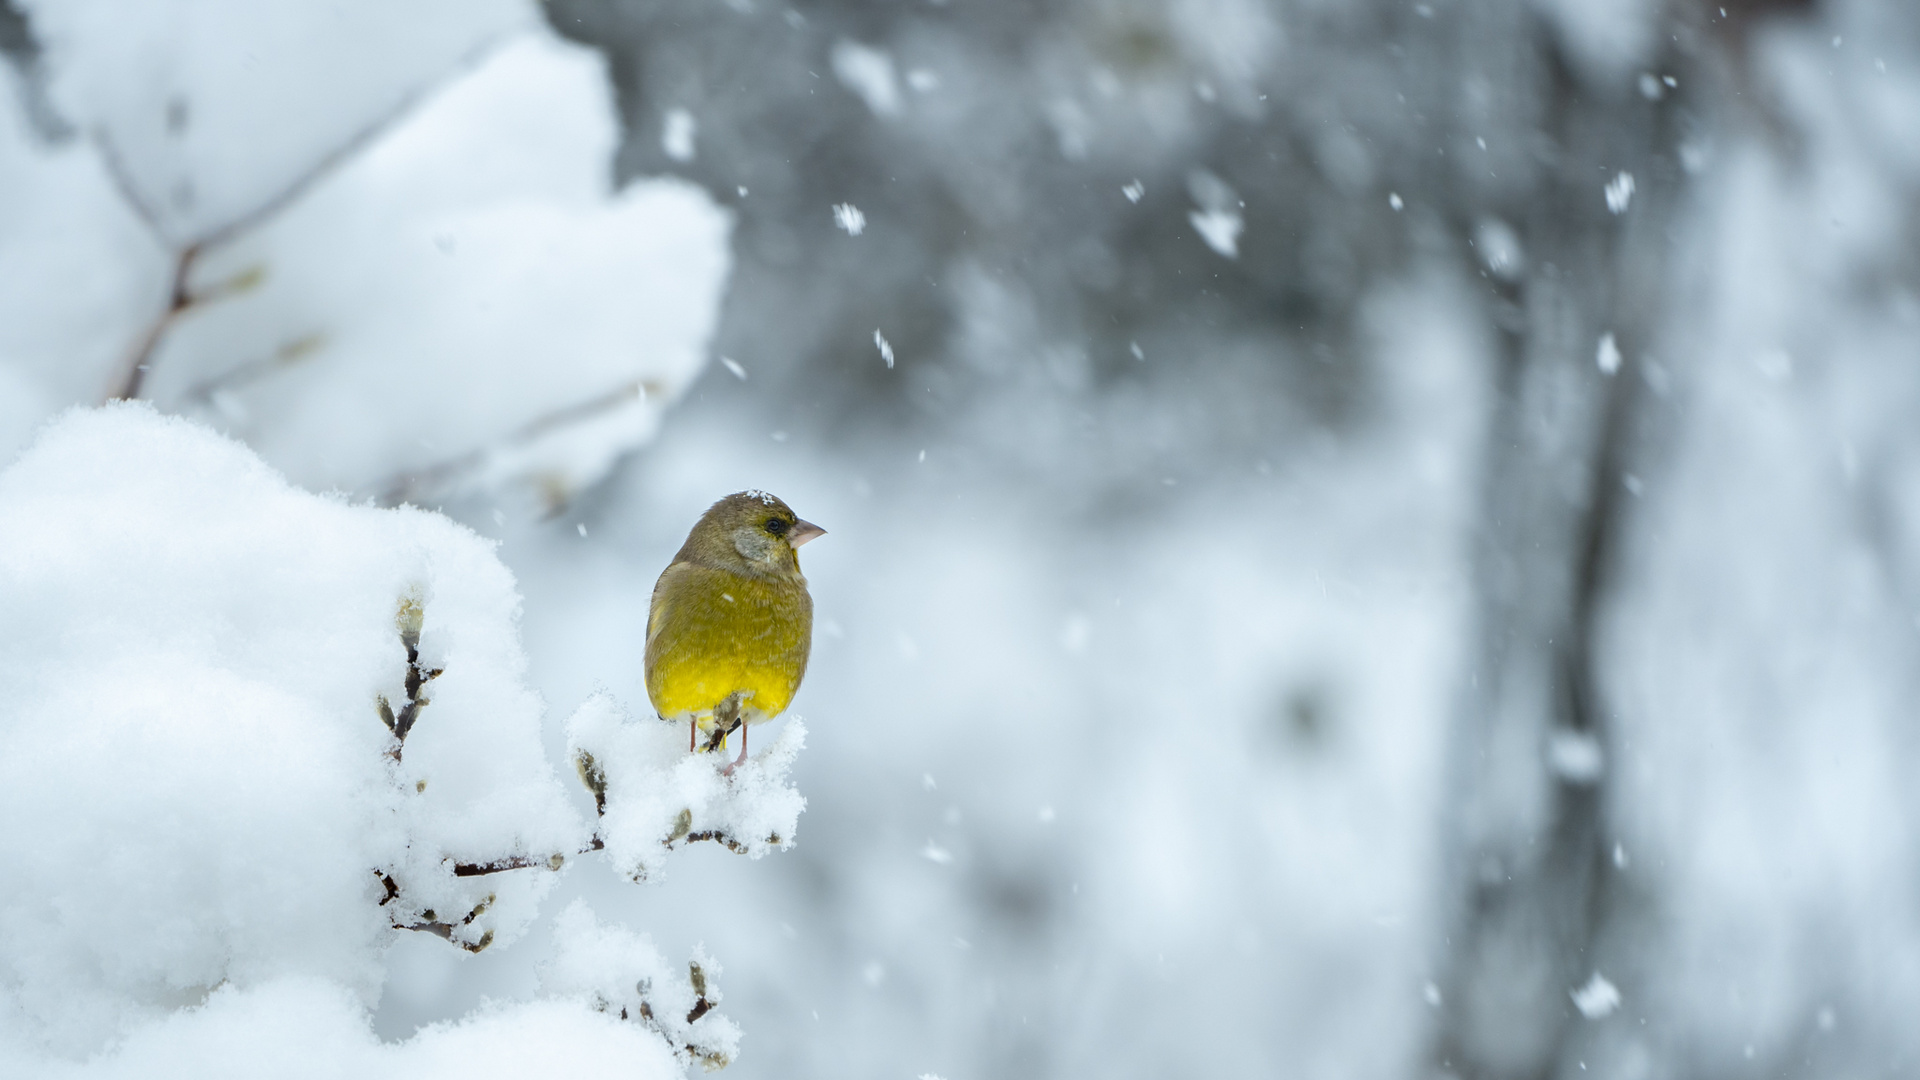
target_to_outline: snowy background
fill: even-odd
[[[1884,0],[1158,0],[616,3],[3,0],[0,25],[0,1074],[29,1076],[522,1075],[567,1069],[666,1077],[731,1058],[731,1077],[1868,1077],[1920,1070],[1920,727],[1920,8]],[[830,533],[804,552],[818,617],[807,686],[731,788],[651,737],[640,665],[648,589],[705,505],[742,487],[769,488]],[[406,703],[411,633],[427,700],[399,755],[375,705]],[[602,852],[576,762],[584,750],[606,771]]]

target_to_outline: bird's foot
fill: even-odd
[[[747,760],[747,730],[744,725],[740,725],[741,745],[739,753],[735,760],[721,770],[721,775],[731,777],[736,769]]]

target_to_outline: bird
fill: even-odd
[[[735,727],[742,733],[739,757],[722,771],[729,776],[746,758],[745,726],[769,720],[788,709],[809,665],[812,628],[812,601],[796,550],[826,531],[798,517],[782,500],[765,491],[749,490],[722,497],[701,516],[654,586],[648,614],[644,663],[647,694],[661,720],[689,725],[690,753],[699,749],[699,732],[708,733],[707,751],[722,750]]]

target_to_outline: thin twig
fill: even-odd
[[[126,357],[107,394],[107,400],[131,400],[140,397],[145,376],[150,367],[152,356],[169,327],[183,314],[200,301],[190,290],[189,279],[194,264],[203,248],[195,242],[180,250],[177,254],[166,308],[154,319]]]
[[[519,869],[538,868],[557,871],[565,864],[566,856],[556,853],[543,858],[527,856],[513,856],[482,863],[455,863],[453,869],[456,877],[482,876]],[[604,849],[604,842],[597,834],[589,844],[575,854],[581,854]]]
[[[473,877],[524,869],[543,869],[556,872],[564,866],[567,856],[557,853],[547,856],[511,856],[481,863],[454,863],[453,872],[456,877]],[[723,830],[705,830],[680,835],[663,842],[663,846],[671,850],[693,843],[708,841],[716,842],[737,854],[749,854],[750,847]],[[605,849],[605,841],[598,834],[575,854],[581,855]],[[770,843],[779,844],[780,838],[776,835],[767,837]]]
[[[633,400],[643,400],[664,393],[664,387],[654,380],[640,378],[620,385],[601,395],[563,407],[535,419],[488,445],[439,463],[397,475],[381,486],[380,501],[385,505],[420,502],[434,492],[445,490],[457,477],[473,471],[504,450],[523,447],[554,431],[612,411]]]

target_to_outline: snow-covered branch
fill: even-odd
[[[785,781],[801,739],[798,723],[729,779],[709,755],[641,756],[658,744],[677,746],[678,728],[624,717],[609,697],[591,698],[569,727],[605,771],[606,813],[588,820],[541,751],[539,698],[525,685],[514,582],[486,542],[435,513],[351,505],[294,489],[243,446],[137,402],[67,414],[0,478],[0,517],[35,527],[0,531],[0,603],[32,634],[12,634],[0,656],[0,679],[12,697],[0,725],[0,860],[30,884],[0,898],[0,1005],[23,1020],[0,1027],[0,1059],[88,1055],[225,986],[242,995],[267,994],[276,979],[318,979],[369,1002],[379,993],[385,950],[395,930],[429,933],[471,953],[512,943],[538,918],[540,903],[572,856],[604,849],[626,875],[657,879],[670,851],[705,837],[753,856],[790,845],[803,800]],[[685,1064],[723,1065],[737,1050],[738,1030],[714,1011],[713,962],[699,953],[685,970],[666,965],[648,943],[576,909],[558,923],[549,993],[653,1033]]]

